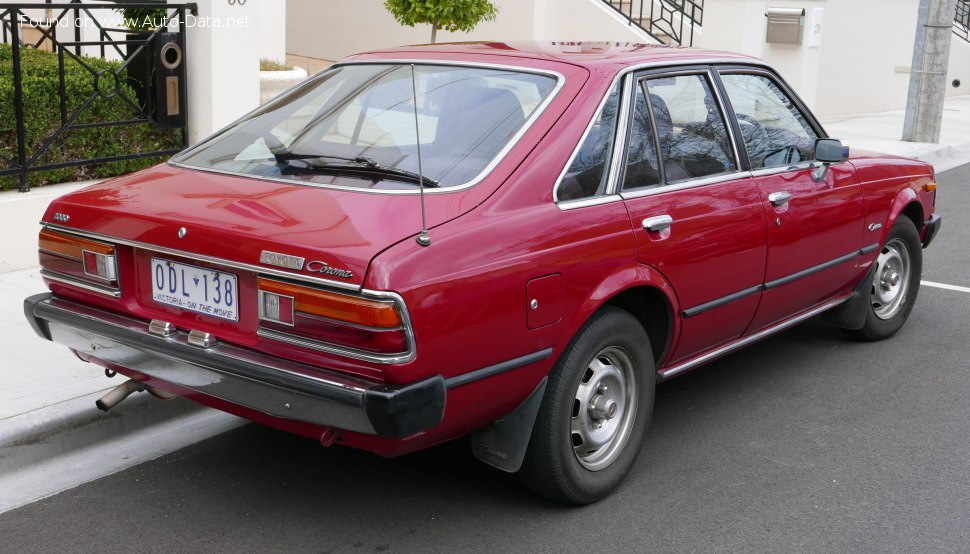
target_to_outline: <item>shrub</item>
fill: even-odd
[[[290,71],[294,69],[293,67],[285,62],[282,62],[266,58],[260,58],[260,71]]]
[[[148,122],[144,124],[65,131],[32,166],[178,148],[180,144]],[[21,52],[24,108],[28,159],[61,125],[61,116],[57,54],[22,47]],[[0,169],[17,166],[17,139],[12,64],[12,46],[0,43]],[[29,173],[30,186],[114,176],[144,168],[164,161],[163,156]],[[65,87],[68,118],[95,93],[95,75],[69,55],[65,54]],[[137,111],[122,99],[98,96],[73,124],[80,124],[130,120],[140,117]],[[82,57],[83,62],[95,72],[108,71],[102,79],[111,79],[102,90],[114,88],[110,73],[120,68],[120,62],[107,61],[100,58]],[[15,188],[19,183],[19,175],[0,176],[0,190]],[[138,103],[132,88],[121,79],[119,93]]]

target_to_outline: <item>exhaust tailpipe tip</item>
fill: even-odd
[[[146,386],[142,383],[131,379],[113,389],[96,401],[96,405],[99,410],[107,412],[120,403],[133,393],[146,390]]]

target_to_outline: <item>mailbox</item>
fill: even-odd
[[[769,8],[766,14],[767,20],[766,42],[771,43],[794,44],[802,44],[802,40],[805,21],[805,10],[802,8]]]

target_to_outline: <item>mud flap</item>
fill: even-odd
[[[503,418],[475,431],[471,435],[472,449],[475,456],[481,461],[506,472],[514,473],[519,470],[523,462],[535,421],[545,390],[547,378],[543,378],[531,395],[512,412]]]
[[[854,290],[850,299],[834,309],[822,315],[823,320],[843,329],[852,330],[858,330],[864,328],[868,312],[871,308],[870,300],[871,292],[871,285],[878,265],[874,262],[862,282]]]

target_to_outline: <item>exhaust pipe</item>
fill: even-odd
[[[97,408],[106,412],[120,403],[133,393],[144,391],[147,387],[142,383],[131,379],[113,389],[96,401]]]
[[[120,403],[132,394],[137,392],[146,391],[159,400],[172,400],[177,396],[161,390],[154,387],[148,386],[134,379],[130,379],[107,393],[103,397],[96,401],[97,408],[105,412],[111,409]]]

